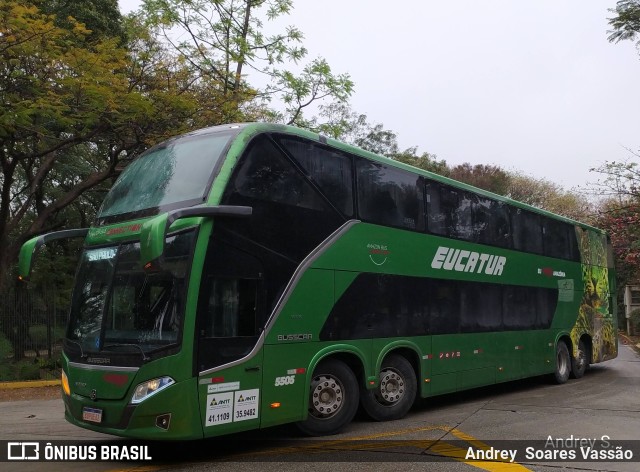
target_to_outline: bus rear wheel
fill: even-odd
[[[573,377],[577,379],[582,378],[588,366],[589,362],[588,357],[588,352],[585,344],[581,339],[578,344],[578,352],[576,358],[572,357],[571,362],[571,373]]]
[[[359,394],[358,383],[352,370],[344,363],[335,359],[329,359],[320,363],[315,370],[310,385],[310,394],[307,420],[296,423],[298,427],[302,432],[312,436],[318,436],[335,434],[352,421],[357,410],[359,401]]]
[[[379,386],[375,389],[361,391],[361,403],[368,416],[377,421],[384,421],[400,419],[405,416],[413,404],[416,397],[417,388],[416,375],[411,365],[407,359],[397,354],[391,354],[383,360],[379,377]]]
[[[571,370],[571,357],[569,353],[568,347],[564,341],[558,341],[556,348],[556,365],[554,375],[556,383],[561,384],[566,383],[569,378]]]

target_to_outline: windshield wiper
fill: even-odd
[[[111,344],[103,346],[103,349],[115,347],[134,347],[138,349],[141,353],[143,362],[145,362],[151,360],[151,358],[147,356],[145,351],[142,348],[142,347],[136,344],[130,343],[119,343],[115,344]]]
[[[79,347],[81,354],[80,358],[84,359],[88,357],[88,354],[85,354],[82,347],[81,343],[77,341],[66,338],[65,339],[66,341],[77,345]]]

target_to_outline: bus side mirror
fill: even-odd
[[[35,255],[38,249],[43,245],[54,240],[75,238],[78,237],[85,237],[90,229],[87,228],[82,228],[76,229],[52,232],[32,238],[22,245],[19,256],[19,271],[18,280],[25,282],[29,280],[31,273]]]
[[[27,282],[30,277],[32,269],[33,257],[37,249],[38,242],[40,238],[39,236],[31,239],[22,245],[19,255],[19,267],[18,280],[23,282]]]
[[[175,210],[157,216],[143,223],[140,233],[140,240],[141,262],[145,271],[156,271],[162,269],[166,237],[171,225],[178,219],[194,217],[203,217],[207,218],[216,217],[249,217],[252,213],[252,207],[240,206],[218,205],[220,206],[202,207],[193,207]]]

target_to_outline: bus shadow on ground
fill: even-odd
[[[472,389],[430,397],[417,399],[412,409],[413,412],[420,411],[436,410],[450,406],[461,405],[468,402],[487,401],[492,398],[499,400],[509,395],[527,392],[533,393],[555,388],[564,388],[564,385],[558,385],[551,374],[532,377],[479,387]],[[569,379],[568,384],[578,383],[577,385],[584,383],[598,382],[601,377],[612,371],[605,366],[595,365],[589,367],[582,379]]]

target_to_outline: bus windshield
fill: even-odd
[[[132,162],[122,173],[107,195],[100,210],[98,218],[103,218],[139,212],[151,213],[177,206],[193,205],[203,201],[208,191],[213,171],[233,133],[227,132],[219,132],[200,136],[189,136],[173,140],[151,149]]]
[[[149,351],[178,343],[182,325],[186,286],[185,282],[195,231],[191,231],[167,238],[166,270],[149,274],[144,272],[140,266],[140,254],[139,243],[128,243],[117,246],[85,249],[82,255],[73,296],[67,339],[80,346],[82,354],[106,351],[121,351],[124,346],[131,347],[144,354]]]

